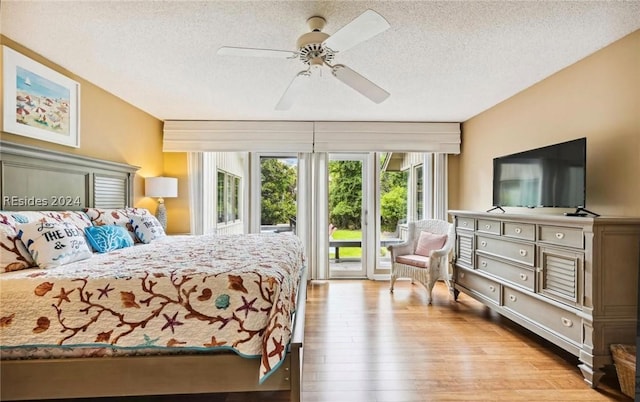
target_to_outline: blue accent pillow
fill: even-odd
[[[133,241],[126,228],[116,225],[104,225],[102,226],[94,226],[85,228],[85,232],[88,242],[96,252],[103,253],[122,248],[133,246]]]

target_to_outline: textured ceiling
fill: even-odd
[[[323,1],[200,2],[182,1],[161,2],[13,1],[2,0],[0,24],[2,34],[160,119],[247,120],[464,121],[630,33],[640,28],[640,1],[485,2]],[[294,50],[297,37],[309,30],[305,20],[318,14],[328,20],[324,32],[331,34],[369,8],[383,15],[392,26],[389,30],[336,56],[336,62],[349,66],[391,93],[391,97],[381,104],[373,103],[331,76],[328,69],[289,111],[275,111],[274,107],[294,75],[304,67],[298,60],[217,56],[216,51],[221,45]]]

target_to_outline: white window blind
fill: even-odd
[[[426,123],[404,122],[316,122],[314,130],[314,152],[429,152],[453,154],[460,154],[460,123]]]
[[[460,153],[460,123],[379,122],[320,122],[298,121],[165,121],[163,147],[164,152],[215,152],[238,151],[261,152],[428,152],[454,154]]]
[[[236,151],[261,152],[313,152],[313,122],[272,121],[164,121],[163,151],[168,152],[232,152]]]

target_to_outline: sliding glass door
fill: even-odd
[[[312,279],[352,278],[387,279],[391,265],[387,246],[399,243],[406,239],[407,221],[431,216],[433,207],[432,202],[433,172],[431,155],[420,153],[319,153],[310,154],[260,153],[251,155],[250,213],[251,217],[251,232],[293,232],[303,240]],[[446,201],[438,205],[446,205]]]
[[[297,219],[297,186],[298,176],[297,168],[298,158],[293,155],[260,155],[259,159],[260,175],[260,201],[259,206],[260,232],[295,232]]]
[[[402,227],[407,223],[407,210],[409,189],[408,184],[409,172],[403,169],[400,163],[402,155],[395,155],[393,164],[390,160],[392,153],[378,153],[378,158],[376,194],[377,214],[377,250],[374,274],[379,275],[388,274],[391,267],[390,254],[387,247],[393,244],[399,244],[402,240]]]
[[[349,154],[333,153],[329,155],[328,170],[328,224],[329,246],[328,252],[329,266],[329,278],[363,278],[367,276],[367,252],[368,248],[367,223],[367,184],[368,180],[367,167],[367,154]]]

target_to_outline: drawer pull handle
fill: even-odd
[[[465,273],[464,272],[460,272],[459,274],[460,278],[464,278],[465,277]]]
[[[485,227],[486,229],[490,229],[491,227],[491,225],[490,224],[486,224]]]
[[[556,238],[560,240],[564,238],[565,234],[564,236],[564,233],[560,232],[558,232],[555,234]]]
[[[525,256],[527,255],[527,251],[523,249],[520,249],[519,252],[520,255],[524,257]]]
[[[561,318],[562,324],[566,327],[572,327],[573,325],[573,324],[572,320],[562,317]]]
[[[491,285],[490,284],[489,289],[491,292],[495,292],[495,286]]]
[[[518,298],[514,295],[509,295],[509,299],[513,302],[515,302],[517,299]]]
[[[480,243],[482,247],[484,247],[488,244],[487,243],[486,241],[481,241],[481,243]]]
[[[520,279],[524,281],[528,280],[527,279],[527,275],[523,273],[520,273]]]
[[[514,231],[516,234],[520,234],[522,231],[522,229],[518,227],[514,229]]]
[[[481,264],[482,267],[486,267],[487,266],[487,262],[486,261],[482,261]]]
[[[462,226],[466,226],[469,224],[465,221],[463,221],[462,224]]]

